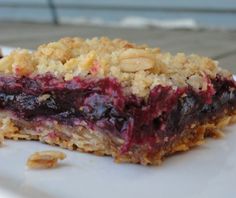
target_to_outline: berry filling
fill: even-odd
[[[20,118],[29,121],[37,121],[38,118],[55,120],[62,124],[71,125],[80,125],[83,121],[91,128],[112,133],[125,139],[125,143],[122,148],[122,152],[128,151],[131,146],[137,144],[147,144],[152,147],[152,146],[165,144],[178,137],[185,128],[193,123],[203,123],[209,120],[214,116],[219,116],[223,114],[224,110],[233,111],[236,106],[236,81],[224,79],[219,76],[212,80],[209,80],[207,90],[198,92],[194,91],[191,87],[173,89],[170,85],[165,87],[158,85],[152,89],[147,99],[140,98],[133,95],[125,95],[121,86],[114,78],[94,79],[84,79],[77,77],[72,80],[67,81],[48,75],[41,76],[39,75],[34,77],[0,77],[0,109],[10,111]]]

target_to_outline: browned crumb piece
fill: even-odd
[[[65,159],[66,155],[64,153],[57,151],[40,151],[42,152],[37,152],[33,154],[28,158],[27,162],[27,166],[32,169],[44,169],[56,167],[57,165],[58,160],[62,160]]]
[[[1,146],[4,140],[4,136],[3,133],[0,133],[0,146]]]

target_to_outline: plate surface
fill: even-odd
[[[231,198],[235,197],[236,191],[235,185],[236,181],[236,125],[232,125],[224,130],[226,134],[224,138],[216,140],[211,139],[207,139],[205,144],[190,151],[172,156],[166,159],[162,165],[157,167],[151,166],[146,167],[132,164],[117,164],[109,157],[100,157],[89,154],[74,152],[43,144],[38,142],[17,141],[6,140],[4,144],[0,149],[0,197],[9,198],[20,198],[24,197],[45,198],[62,198],[67,197],[74,198],[78,197],[85,198],[99,197],[108,198],[136,197],[135,198],[153,197],[168,198],[166,197],[197,198],[207,198],[209,197],[220,198],[224,197]],[[42,150],[57,150],[65,152],[67,156],[65,160],[60,162],[57,168],[49,170],[28,170],[25,165],[28,156],[34,152]]]

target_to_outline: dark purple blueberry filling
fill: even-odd
[[[19,117],[25,120],[32,121],[40,117],[41,118],[56,120],[62,124],[73,125],[77,124],[81,121],[85,121],[91,128],[98,128],[125,138],[126,142],[122,149],[125,153],[133,144],[142,144],[147,143],[152,146],[159,141],[160,145],[165,143],[178,136],[183,129],[188,125],[196,121],[205,122],[213,116],[222,114],[224,109],[234,110],[236,103],[236,86],[234,81],[223,79],[219,77],[210,81],[210,85],[207,91],[198,93],[189,87],[175,90],[170,87],[157,86],[151,90],[149,97],[146,101],[133,95],[128,96],[124,96],[121,85],[116,80],[111,78],[97,79],[98,80],[75,78],[70,81],[65,81],[54,77],[50,75],[31,77],[0,77],[0,109],[13,111]]]

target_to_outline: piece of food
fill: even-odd
[[[2,145],[4,140],[4,136],[3,133],[0,132],[0,147]]]
[[[17,50],[0,60],[0,111],[1,121],[9,124],[9,131],[5,133],[5,138],[36,139],[49,144],[58,145],[65,148],[87,152],[91,152],[100,155],[112,155],[117,162],[129,162],[145,164],[159,164],[164,157],[179,151],[185,151],[194,146],[201,144],[206,136],[219,136],[221,128],[236,120],[236,83],[229,72],[220,68],[216,62],[208,58],[195,55],[186,55],[182,53],[173,56],[169,53],[163,53],[159,49],[141,45],[136,45],[120,39],[111,40],[104,38],[83,39],[79,38],[65,38],[58,41],[40,46],[37,51]]]
[[[40,151],[42,152],[37,152],[33,154],[28,158],[27,162],[27,166],[32,169],[42,169],[53,168],[57,166],[58,162],[58,160],[62,160],[66,158],[66,155],[64,153],[57,151]]]

